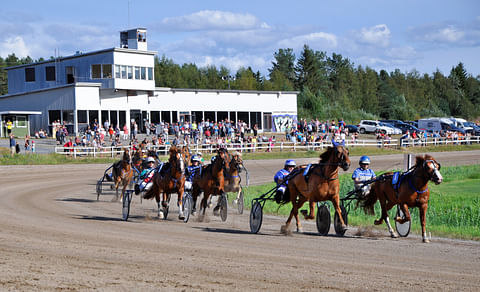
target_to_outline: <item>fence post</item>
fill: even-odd
[[[412,162],[413,154],[404,154],[404,171],[406,171],[410,169],[412,165]]]

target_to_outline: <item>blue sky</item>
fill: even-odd
[[[49,58],[57,48],[62,56],[72,55],[77,51],[86,52],[119,46],[119,31],[136,27],[146,27],[149,50],[157,51],[159,56],[164,55],[178,64],[194,63],[201,67],[208,65],[225,66],[234,72],[242,66],[267,74],[273,60],[273,54],[281,48],[293,48],[297,58],[305,43],[314,50],[340,54],[349,59],[356,65],[368,66],[378,71],[384,69],[390,72],[397,68],[404,72],[416,70],[421,74],[431,74],[438,69],[447,76],[452,67],[463,61],[467,72],[475,76],[480,75],[480,0],[438,0],[434,1],[408,0],[335,0],[330,1],[312,0],[285,1],[255,0],[232,1],[202,0],[179,0],[175,1],[159,0],[95,0],[74,1],[62,0],[18,0],[14,1],[2,1],[0,13],[0,56],[4,58],[14,52],[18,57]]]

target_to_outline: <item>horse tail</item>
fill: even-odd
[[[158,174],[156,173],[152,179],[153,184],[151,188],[144,193],[143,198],[146,199],[151,199],[155,197],[159,192],[159,186],[157,182],[156,177]]]
[[[374,183],[370,191],[362,200],[358,202],[363,209],[365,213],[365,214],[374,215],[375,215],[375,212],[374,207],[377,200],[378,200],[376,192],[375,183]]]

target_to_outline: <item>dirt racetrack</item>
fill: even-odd
[[[359,236],[354,228],[348,230],[344,237],[335,237],[332,226],[329,237],[317,236],[315,222],[304,223],[305,234],[280,235],[280,227],[286,218],[266,216],[259,234],[249,234],[249,210],[239,216],[234,208],[230,208],[227,221],[223,222],[209,211],[205,222],[197,222],[195,216],[186,224],[177,219],[173,201],[168,221],[156,219],[156,203],[134,197],[129,222],[121,221],[121,203],[111,202],[112,192],[106,193],[96,202],[95,184],[108,165],[64,165],[60,166],[0,166],[0,291],[89,291],[93,290],[112,291],[321,291],[329,290],[380,291],[480,291],[480,242],[452,240],[433,237],[431,244],[422,244],[420,237],[413,235],[400,239],[391,239],[386,232],[366,232]],[[252,183],[269,182],[282,161],[246,161]],[[433,154],[444,165],[479,163],[480,151],[466,151]],[[374,168],[378,170],[402,167],[393,165],[402,161],[403,156],[374,157]]]

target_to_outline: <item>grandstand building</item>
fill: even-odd
[[[8,120],[14,121],[14,133],[19,136],[42,129],[51,130],[52,123],[59,121],[67,125],[69,133],[80,133],[96,119],[102,123],[107,120],[113,125],[129,127],[134,119],[142,128],[147,118],[151,123],[211,120],[219,121],[227,118],[234,121],[243,120],[251,127],[256,123],[261,131],[282,131],[297,119],[297,92],[193,89],[163,88],[155,87],[154,72],[154,59],[156,52],[147,50],[147,30],[143,27],[120,32],[120,46],[86,53],[78,52],[74,55],[31,64],[8,67],[8,94],[0,96],[0,115],[1,123],[0,136],[6,136],[5,125]]]

